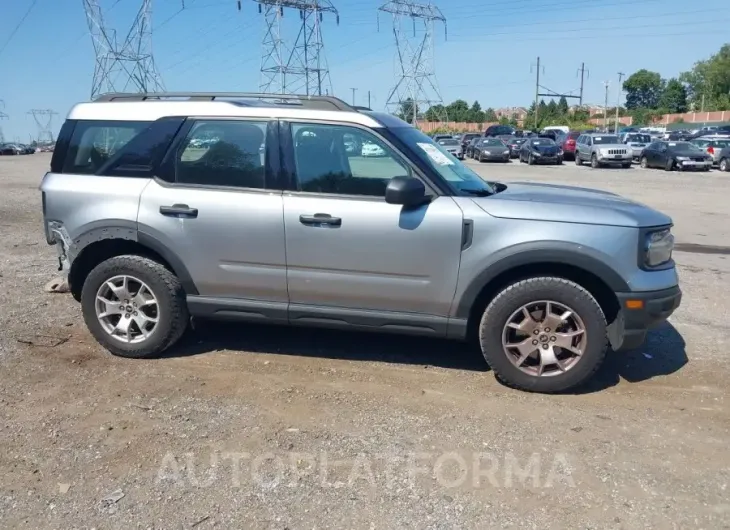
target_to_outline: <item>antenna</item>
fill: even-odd
[[[378,10],[391,14],[393,18],[393,31],[397,48],[399,67],[398,80],[387,98],[386,105],[390,111],[402,111],[406,120],[416,124],[419,111],[439,105],[441,110],[437,119],[444,122],[448,120],[434,71],[434,44],[433,33],[435,22],[443,22],[445,38],[447,34],[446,19],[439,8],[430,3],[422,4],[404,0],[392,0],[382,5]],[[423,31],[423,37],[417,37],[417,26]]]
[[[91,92],[91,99],[102,93],[115,92],[164,92],[163,82],[156,67],[152,51],[152,0],[142,0],[139,10],[122,44],[117,41],[116,30],[106,27],[98,0],[82,0],[95,53],[95,64]]]
[[[262,54],[260,91],[264,93],[320,95],[332,93],[332,85],[324,50],[322,31],[323,13],[333,13],[339,26],[339,12],[329,0],[252,0],[259,4],[259,12],[263,13],[266,27],[262,43]],[[293,46],[289,49],[282,35],[281,21],[285,13],[285,8],[297,11],[300,22],[299,31]]]
[[[38,132],[37,143],[54,143],[52,128],[53,117],[59,114],[51,109],[31,109],[28,114],[32,115],[38,128]]]

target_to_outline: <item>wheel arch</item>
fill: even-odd
[[[120,255],[131,254],[147,257],[163,265],[178,277],[187,295],[197,295],[198,291],[187,269],[181,259],[176,254],[155,238],[145,233],[127,230],[116,233],[114,237],[101,237],[101,233],[110,234],[109,228],[93,230],[84,234],[76,240],[87,242],[80,249],[76,248],[76,255],[71,264],[68,275],[69,288],[75,300],[80,301],[82,289],[85,279],[94,267],[106,260]]]
[[[610,325],[618,318],[620,307],[616,292],[625,292],[630,290],[625,280],[616,272],[607,265],[596,258],[576,252],[567,252],[557,249],[552,251],[544,250],[526,251],[503,259],[488,267],[471,282],[455,305],[454,318],[467,320],[467,335],[473,337],[479,324],[483,311],[499,292],[510,284],[532,277],[543,276],[557,277],[572,281],[586,289],[596,300],[601,307]]]

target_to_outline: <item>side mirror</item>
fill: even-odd
[[[387,183],[385,197],[387,204],[399,204],[408,207],[413,207],[418,206],[426,202],[426,192],[424,183],[417,178],[403,176],[399,176],[393,178]]]

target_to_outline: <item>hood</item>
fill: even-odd
[[[541,153],[550,154],[554,154],[558,152],[559,148],[559,146],[555,145],[536,145],[532,144],[532,146],[537,152]]]
[[[487,213],[495,217],[529,220],[630,227],[640,227],[659,226],[671,224],[671,218],[642,204],[630,200],[609,192],[578,187],[532,183],[514,183],[508,185],[507,189],[493,196],[481,198],[473,198],[474,202]]]
[[[704,151],[699,151],[687,149],[678,149],[671,151],[671,154],[675,156],[696,157],[705,157],[710,156]]]

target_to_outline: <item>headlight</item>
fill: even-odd
[[[558,153],[559,156],[563,156],[563,151],[564,150],[560,149],[559,148]]]
[[[503,154],[509,154],[510,152],[509,150],[505,150],[504,152],[503,150]]]
[[[670,228],[657,231],[651,232],[646,235],[645,248],[645,262],[648,267],[655,267],[661,265],[667,262],[671,259],[674,246],[674,237],[671,233]]]
[[[542,155],[538,152],[534,152],[534,156],[539,157]]]
[[[677,155],[676,160],[680,161],[684,161],[689,160],[689,158],[684,156],[678,156]]]

